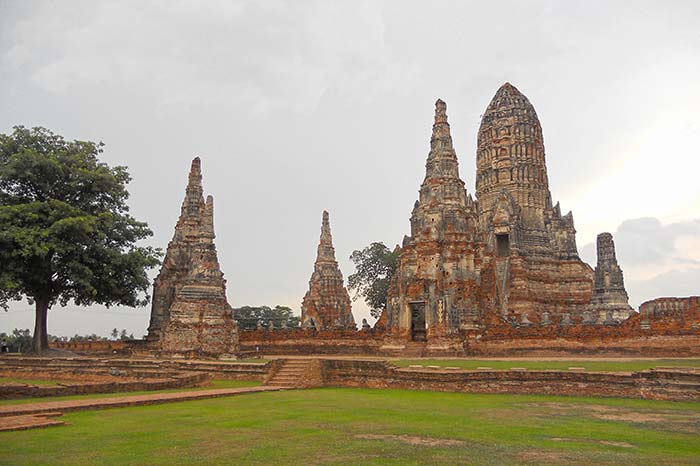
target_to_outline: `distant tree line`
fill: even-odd
[[[0,332],[0,341],[4,341],[6,344],[9,352],[16,353],[25,352],[31,348],[32,342],[32,336],[29,329],[17,329],[15,328],[10,335],[4,332]]]
[[[238,308],[234,308],[234,317],[238,324],[240,330],[253,330],[259,327],[271,329],[276,328],[294,328],[299,326],[300,320],[299,316],[295,316],[291,308],[278,305],[273,308],[266,306],[245,306]]]
[[[11,333],[0,332],[0,342],[4,340],[10,353],[22,353],[29,352],[32,348],[32,344],[33,336],[30,329],[19,329],[15,328]],[[83,335],[76,334],[72,337],[58,336],[47,334],[48,343],[59,342],[79,342],[92,341],[127,340],[134,339],[133,333],[127,334],[126,329],[119,330],[115,328],[111,331],[110,337],[101,336],[94,333]]]
[[[128,340],[132,340],[135,338],[134,337],[133,333],[127,334],[127,333],[126,329],[122,329],[120,332],[117,328],[115,328],[111,331],[110,335],[112,340],[119,340],[123,341]]]

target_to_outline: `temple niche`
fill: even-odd
[[[335,251],[333,246],[328,211],[323,211],[321,233],[313,272],[309,282],[309,289],[303,299],[301,309],[301,327],[319,330],[337,330],[350,329],[355,330],[356,326],[352,312],[349,294],[344,285],[344,280],[335,257]]]
[[[176,225],[174,235],[168,246],[161,270],[155,280],[151,316],[147,339],[151,348],[159,353],[216,357],[235,354],[238,347],[238,328],[226,296],[226,282],[220,269],[214,240],[213,209],[213,197],[209,196],[204,201],[202,185],[201,163],[199,158],[195,158],[192,164],[180,217]]]

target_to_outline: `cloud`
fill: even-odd
[[[623,270],[627,289],[632,304],[636,306],[647,300],[662,296],[683,296],[700,294],[700,219],[695,219],[664,224],[659,219],[651,217],[624,220],[615,231],[614,238],[618,262]],[[595,244],[589,243],[581,248],[581,257],[595,266]]]
[[[202,4],[198,2],[87,2],[73,3],[80,15],[68,19],[59,4],[41,3],[33,14],[14,25],[10,47],[4,54],[2,63],[13,68],[26,67],[35,83],[48,92],[62,93],[82,86],[109,83],[145,88],[159,99],[164,112],[195,106],[221,105],[263,112],[289,105],[299,111],[313,110],[324,93],[333,86],[352,96],[360,90],[370,94],[394,88],[397,77],[412,75],[411,64],[403,65],[393,60],[384,40],[381,5],[370,1],[356,2],[350,10],[337,3],[321,1],[295,2],[268,2],[234,1]]]

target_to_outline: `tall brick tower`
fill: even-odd
[[[220,268],[214,242],[213,197],[209,195],[205,201],[203,195],[200,158],[195,158],[192,164],[180,217],[176,225],[173,238],[169,244],[160,272],[155,281],[148,339],[153,349],[161,353],[213,357],[234,354],[238,348],[238,332],[232,309],[226,298],[226,282]]]
[[[155,280],[150,321],[147,338],[152,341],[159,339],[163,328],[169,317],[169,310],[174,300],[177,289],[189,272],[193,261],[196,247],[203,238],[204,230],[203,222],[206,205],[203,195],[201,165],[201,160],[197,156],[191,164],[185,195],[181,208],[181,213],[176,225],[173,237],[168,245],[161,269]]]
[[[549,189],[542,129],[534,108],[527,98],[509,83],[505,83],[496,93],[483,115],[478,133],[476,191],[478,202],[479,222],[482,230],[490,231],[494,223],[494,214],[499,204],[506,202],[517,208],[518,220],[514,237],[509,238],[510,247],[525,250],[531,254],[557,255],[562,258],[578,258],[572,212],[561,217],[559,205],[552,207],[552,197]]]
[[[322,218],[321,236],[317,250],[317,256],[314,266],[314,271],[309,282],[309,289],[305,295],[302,302],[301,322],[303,327],[321,330],[336,329],[356,329],[355,322],[352,314],[350,297],[344,285],[344,279],[335,257],[335,251],[333,245],[328,212],[324,210]]]
[[[571,316],[583,313],[592,296],[593,274],[591,268],[580,260],[576,247],[573,217],[571,211],[562,217],[559,204],[552,206],[552,198],[549,190],[542,129],[534,107],[524,95],[508,82],[498,89],[483,115],[478,135],[476,189],[480,230],[486,243],[486,252],[495,258],[482,273],[486,294],[494,296],[499,315],[513,323],[529,324],[545,312],[547,322],[550,316],[567,314]]]
[[[447,119],[445,102],[438,100],[435,105],[435,114],[426,166],[426,173],[411,215],[411,235],[404,238],[397,268],[392,280],[388,294],[386,314],[386,325],[389,333],[403,339],[420,340],[445,336],[465,327],[477,326],[479,321],[477,303],[473,301],[475,287],[477,283],[479,258],[476,246],[476,209],[471,195],[467,195],[464,183],[459,176],[457,156],[454,149]]]

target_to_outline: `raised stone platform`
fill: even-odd
[[[98,358],[81,357],[73,358],[42,358],[20,357],[0,357],[0,376],[21,379],[56,381],[56,385],[37,385],[22,383],[10,383],[0,384],[0,399],[73,395],[93,393],[107,393],[143,391],[195,387],[205,384],[211,379],[264,381],[269,369],[269,364],[231,363],[214,361]]]
[[[392,388],[471,393],[498,393],[614,397],[685,401],[700,401],[700,370],[660,369],[637,372],[587,372],[548,370],[527,370],[514,368],[509,370],[491,370],[484,368],[477,370],[458,370],[432,367],[420,368],[398,368],[384,361],[368,361],[337,359],[322,360],[321,372],[324,386],[383,388]]]

